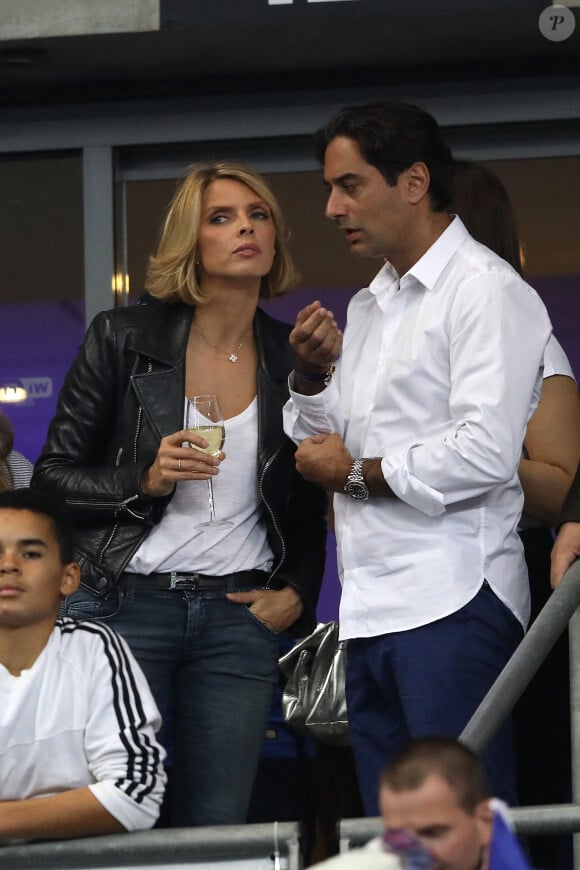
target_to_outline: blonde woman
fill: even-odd
[[[325,495],[295,473],[294,446],[282,432],[281,410],[288,396],[287,379],[293,363],[288,343],[289,327],[259,310],[257,301],[284,291],[294,279],[281,211],[263,178],[236,164],[220,163],[191,170],[171,202],[158,249],[149,266],[145,304],[101,313],[93,323],[67,377],[33,482],[63,493],[77,523],[77,552],[84,589],[66,602],[68,615],[104,620],[125,636],[148,678],[164,719],[169,714],[174,728],[164,737],[172,754],[170,823],[179,826],[244,822],[277,674],[278,641],[280,632],[308,633],[315,624],[315,607],[323,570],[325,539]],[[217,459],[183,442],[196,441],[184,428],[185,397],[199,394],[218,394],[226,423],[225,454]],[[212,477],[220,518],[232,524],[226,529],[198,529],[208,513],[208,478]]]

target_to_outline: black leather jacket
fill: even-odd
[[[164,303],[151,299],[145,304],[99,313],[91,325],[81,348],[66,377],[42,453],[36,465],[32,485],[55,490],[65,498],[75,521],[76,555],[82,570],[82,584],[98,597],[111,594],[121,573],[154,524],[159,522],[172,495],[153,499],[141,493],[139,482],[144,471],[155,459],[161,438],[182,428],[185,387],[185,353],[194,307],[179,303]],[[324,567],[326,531],[324,517],[327,498],[319,488],[303,480],[294,468],[294,445],[282,431],[282,408],[288,396],[287,378],[293,364],[287,337],[290,327],[258,309],[253,323],[258,353],[258,492],[265,509],[268,537],[275,559],[268,585],[275,589],[290,583],[300,593],[305,609],[292,631],[299,636],[314,628],[316,604]]]

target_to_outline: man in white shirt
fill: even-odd
[[[392,102],[344,108],[315,138],[329,192],[326,215],[338,224],[354,254],[386,260],[372,284],[355,295],[349,306],[342,355],[333,374],[330,367],[340,353],[342,337],[330,312],[314,302],[300,313],[290,338],[297,360],[285,413],[285,430],[300,446],[295,459],[302,475],[333,492],[339,568],[343,585],[340,613],[341,637],[350,639],[346,694],[353,747],[366,813],[378,813],[376,773],[410,737],[436,733],[458,736],[520,640],[529,616],[528,581],[517,527],[524,502],[517,472],[526,424],[539,398],[543,352],[552,328],[540,298],[506,262],[472,239],[459,219],[446,213],[452,194],[452,158],[433,117],[416,107]],[[495,793],[512,803],[515,799],[510,728],[505,725],[484,755]]]
[[[163,767],[164,752],[154,736],[160,725],[160,717],[144,677],[125,642],[107,627],[93,622],[78,623],[69,618],[57,618],[59,602],[79,587],[80,567],[72,561],[72,543],[66,519],[53,497],[27,488],[0,493],[0,843],[14,839],[56,839],[151,828],[158,816],[166,779]]]

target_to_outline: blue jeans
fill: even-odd
[[[226,599],[223,592],[168,591],[135,589],[130,585],[103,602],[82,589],[64,601],[64,612],[73,618],[103,620],[125,638],[148,680],[165,724],[160,738],[173,758],[170,779],[169,823],[173,826],[190,826],[244,823],[278,675],[277,665],[279,637],[255,618],[246,605],[234,604]]]
[[[517,619],[497,597],[486,583],[476,596],[459,611],[437,621],[414,629],[368,638],[349,640],[346,685],[349,726],[358,777],[366,815],[378,816],[378,781],[382,770],[392,756],[413,737],[443,735],[457,737],[460,733],[523,637],[523,629]],[[494,794],[512,804],[517,803],[511,724],[509,719],[497,732],[482,756]]]

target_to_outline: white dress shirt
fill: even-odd
[[[339,432],[354,457],[381,457],[383,476],[397,497],[374,497],[362,502],[337,493],[334,502],[339,571],[343,585],[340,612],[341,638],[368,637],[422,626],[457,611],[475,596],[485,579],[525,628],[529,617],[529,591],[522,547],[516,529],[522,512],[523,496],[517,472],[526,425],[539,400],[543,352],[551,332],[549,317],[538,295],[508,264],[472,238],[457,217],[401,280],[388,262],[368,287],[356,293],[349,306],[342,356],[330,385],[313,397],[292,392],[283,414],[286,433],[297,442],[316,432]]]

